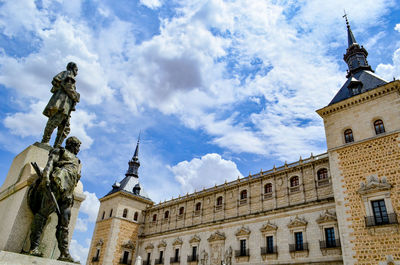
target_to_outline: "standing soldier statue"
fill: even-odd
[[[47,122],[41,142],[47,144],[50,142],[51,135],[56,127],[58,127],[56,139],[54,145],[55,148],[59,147],[70,132],[70,125],[69,121],[71,112],[75,110],[75,105],[79,102],[80,94],[76,91],[75,82],[75,77],[78,71],[78,67],[73,61],[67,64],[67,70],[61,72],[54,77],[52,81],[53,86],[51,90],[53,95],[43,112],[43,114],[49,118]]]
[[[50,151],[47,164],[42,172],[35,162],[31,163],[39,177],[31,186],[28,193],[28,203],[34,215],[34,218],[31,227],[30,239],[31,243],[30,247],[29,254],[37,256],[43,256],[39,248],[40,238],[50,214],[56,211],[58,218],[58,224],[56,228],[56,236],[60,253],[58,260],[74,262],[69,252],[68,239],[68,230],[71,214],[71,210],[74,201],[73,192],[80,178],[80,161],[77,156],[81,143],[77,137],[69,137],[66,141],[65,148],[61,147],[54,148]]]

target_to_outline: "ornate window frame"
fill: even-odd
[[[341,255],[341,248],[339,234],[338,224],[336,214],[335,212],[331,212],[327,210],[325,210],[316,220],[320,228],[321,237],[320,245],[321,252],[324,256],[329,255]],[[335,239],[339,244],[335,245],[337,247],[327,248],[321,242],[327,242],[325,231],[326,228],[332,228],[334,229]]]
[[[276,247],[277,249],[277,232],[278,226],[274,224],[270,223],[269,219],[268,222],[262,226],[260,230],[262,237],[261,243],[262,242],[263,242],[261,247],[267,248],[267,244],[266,239],[267,236],[272,236],[273,238],[274,248]],[[277,253],[266,253],[266,251],[264,255],[262,251],[261,254],[262,258],[265,262],[265,260],[273,260],[277,259],[278,255],[278,251],[275,252]]]
[[[252,231],[248,228],[243,226],[235,233],[237,240],[238,249],[240,250],[240,244],[241,240],[246,240],[246,250],[245,250],[247,253],[247,249],[250,249],[249,244],[250,244],[250,240],[249,240],[251,232]],[[237,262],[249,262],[250,257],[250,253],[248,253],[248,256],[239,256],[235,255],[236,261]]]
[[[306,230],[308,222],[303,218],[299,218],[297,215],[295,218],[290,220],[289,224],[286,226],[289,228],[290,234],[289,244],[294,244],[296,243],[295,238],[295,233],[300,232],[302,232],[303,241],[303,245],[308,243]],[[304,257],[308,257],[309,253],[308,247],[303,250],[299,251],[290,252],[290,254],[293,259],[298,258]]]
[[[302,181],[303,181],[299,174],[296,173],[288,177],[288,180],[289,194],[294,193],[301,192],[302,190]],[[291,182],[294,177],[297,177],[298,179],[298,185],[292,187],[291,184]]]

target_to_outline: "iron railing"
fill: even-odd
[[[394,224],[398,224],[397,215],[396,213],[389,213],[385,216],[379,217],[371,216],[367,216],[365,217],[365,221],[366,227],[377,226],[381,225]]]
[[[92,258],[92,262],[98,262],[99,261],[99,257],[97,256],[93,257]]]
[[[235,250],[235,257],[245,257],[250,256],[250,250],[248,249],[242,249],[240,250]]]
[[[180,263],[180,257],[171,257],[170,259],[170,263]]]
[[[277,246],[272,246],[274,247],[261,247],[261,255],[275,254],[279,253],[277,251]]]
[[[124,258],[121,258],[119,262],[119,264],[131,264],[132,260],[127,260],[129,259],[124,260]]]
[[[197,262],[198,260],[198,255],[191,255],[187,256],[187,262]]]
[[[308,243],[304,243],[300,244],[289,244],[289,252],[303,251],[308,250]]]
[[[163,258],[161,259],[155,259],[155,264],[164,264],[164,259]]]
[[[151,260],[143,260],[143,265],[150,265],[151,264]]]
[[[336,240],[320,241],[319,240],[320,245],[320,249],[332,248],[339,247],[341,246],[340,239],[334,239]]]

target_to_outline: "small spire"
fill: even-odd
[[[357,43],[353,34],[351,30],[347,15],[345,10],[344,9],[344,13],[343,17],[345,18],[347,27],[348,37],[348,47],[350,47],[355,44],[357,44]]]
[[[140,166],[139,157],[139,150],[140,136],[140,132],[138,138],[137,143],[134,154],[132,158],[128,163],[129,166],[127,171],[125,175],[128,177],[128,176],[139,177],[138,174],[138,169]]]

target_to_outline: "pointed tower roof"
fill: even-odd
[[[335,96],[329,104],[331,105],[351,97],[370,90],[387,83],[387,81],[381,78],[375,74],[371,67],[368,63],[367,59],[368,53],[364,47],[359,45],[356,41],[351,29],[346,12],[343,17],[345,17],[347,28],[348,42],[348,46],[344,55],[343,60],[347,63],[348,67],[347,75],[346,76],[348,79]]]
[[[125,177],[122,181],[114,183],[110,192],[105,196],[121,191],[129,193],[146,199],[151,201],[148,195],[142,188],[139,182],[139,177],[138,170],[140,166],[139,157],[139,151],[140,135],[139,135],[133,157],[129,160],[128,164],[129,166],[127,172],[125,173]]]

